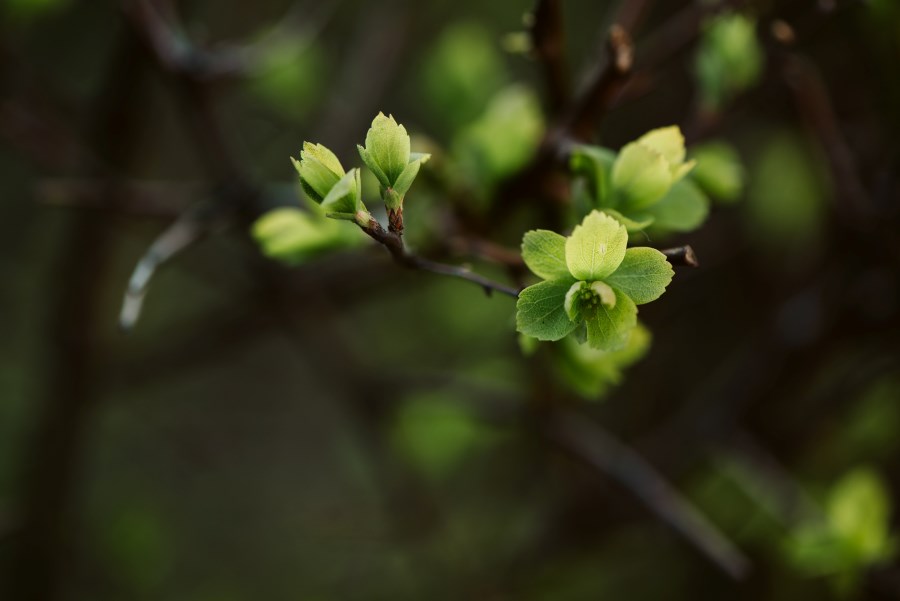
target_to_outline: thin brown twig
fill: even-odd
[[[789,55],[785,63],[784,76],[788,86],[793,91],[799,115],[806,125],[809,132],[819,140],[831,166],[837,186],[845,200],[849,209],[858,216],[871,212],[872,203],[860,177],[853,153],[840,127],[839,122],[826,87],[814,64],[804,58],[794,55]]]
[[[633,46],[630,36],[624,28],[618,25],[614,25],[610,28],[606,46],[607,60],[595,73],[578,99],[565,125],[565,133],[577,140],[587,142],[593,138],[596,126],[628,81],[633,64]]]
[[[699,267],[699,262],[693,248],[689,245],[662,250],[661,251],[672,265],[678,266]]]
[[[532,15],[533,20],[530,29],[531,40],[534,54],[541,63],[546,84],[550,115],[555,116],[561,114],[570,101],[569,73],[566,60],[564,26],[561,0],[538,0]]]
[[[385,247],[397,263],[405,267],[458,278],[478,284],[489,297],[494,291],[516,298],[518,297],[520,290],[516,288],[497,282],[473,272],[465,267],[446,264],[430,260],[408,252],[399,234],[393,231],[386,231],[377,220],[371,218],[366,226],[361,228],[365,233]]]
[[[646,505],[649,510],[684,537],[724,572],[736,580],[742,579],[750,570],[750,563],[746,556],[646,461],[632,449],[589,419],[572,411],[561,411],[551,422],[547,430],[547,437],[561,448],[586,465],[614,479],[629,490]]]

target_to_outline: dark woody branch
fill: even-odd
[[[386,231],[377,220],[371,218],[366,227],[360,226],[365,233],[381,244],[388,250],[395,262],[407,268],[425,271],[441,275],[459,278],[479,285],[487,295],[491,295],[495,291],[517,299],[519,293],[519,289],[494,281],[471,271],[464,267],[451,265],[437,262],[412,254],[407,251],[399,234],[393,231]]]
[[[568,69],[566,64],[564,27],[562,13],[562,0],[538,0],[533,13],[529,31],[534,54],[541,63],[547,88],[549,108],[551,115],[559,115],[570,102],[569,80]]]
[[[564,125],[564,131],[567,137],[586,142],[592,139],[597,125],[628,81],[632,69],[634,53],[631,39],[625,28],[614,24],[610,29],[607,42],[607,60],[596,72],[583,92],[578,98],[574,107]]]

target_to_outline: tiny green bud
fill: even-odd
[[[301,184],[306,194],[317,203],[321,203],[331,190],[345,174],[344,170],[336,156],[327,148],[320,144],[313,144],[309,142],[304,142],[300,162],[293,158],[291,159],[300,177]]]
[[[353,169],[341,178],[331,189],[323,200],[321,204],[328,217],[356,221],[358,213],[367,209],[362,201],[360,169]]]
[[[625,202],[623,208],[633,209],[643,209],[653,205],[666,195],[674,183],[679,182],[694,166],[694,161],[685,161],[685,151],[684,138],[678,126],[671,126],[653,130],[645,134],[635,141],[622,148],[613,165],[612,172],[612,186]]]
[[[616,295],[612,288],[604,282],[600,281],[595,281],[590,286],[590,288],[603,305],[611,309],[615,307],[616,303]]]
[[[410,138],[404,126],[397,123],[393,117],[379,113],[374,119],[366,137],[365,149],[372,162],[376,164],[387,180],[389,187],[394,185],[410,161]]]

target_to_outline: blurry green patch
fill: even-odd
[[[466,178],[480,194],[487,194],[496,184],[522,167],[530,160],[536,150],[544,129],[543,118],[538,98],[531,89],[516,85],[506,88],[494,97],[483,114],[473,123],[464,129],[454,141],[453,154]]]
[[[691,554],[682,553],[673,543],[675,537],[662,535],[655,527],[623,525],[592,539],[598,543],[587,542],[587,546],[558,548],[560,552],[548,554],[547,559],[523,574],[519,585],[520,593],[513,598],[534,601],[588,601],[626,599],[630,601],[692,598],[696,595],[691,591],[689,582]],[[582,540],[591,541],[587,533],[582,533]]]
[[[757,82],[761,73],[764,57],[763,51],[757,37],[755,20],[737,13],[724,13],[707,23],[700,42],[695,59],[695,68],[703,104],[710,110],[719,110],[732,98]]]
[[[895,376],[879,380],[867,390],[851,415],[845,422],[841,437],[841,447],[870,459],[890,456],[896,451],[900,442],[897,437],[897,424],[900,424],[900,380]]]
[[[65,9],[71,4],[71,0],[4,0],[2,6],[2,12],[8,16],[14,21],[25,22],[58,13]]]
[[[822,236],[829,192],[821,163],[804,142],[790,132],[780,132],[769,136],[757,153],[751,171],[746,208],[748,215],[747,224],[753,234],[752,239],[757,243],[775,250],[807,247],[818,242]]]
[[[296,265],[326,252],[338,249],[355,247],[365,242],[365,236],[357,227],[326,218],[320,208],[311,202],[308,210],[304,211],[298,208],[284,207],[272,210],[259,217],[252,227],[252,234],[266,256],[290,265]]]
[[[391,437],[396,450],[411,463],[432,479],[440,479],[449,475],[465,458],[472,451],[495,441],[496,431],[472,415],[459,398],[448,393],[434,392],[415,395],[406,399],[399,409],[392,427]]]
[[[778,543],[783,535],[783,528],[779,522],[781,518],[778,499],[767,481],[759,479],[758,474],[750,470],[736,457],[720,456],[706,469],[700,472],[688,489],[689,496],[699,509],[730,537],[740,544],[757,544]]]
[[[144,504],[138,503],[123,508],[103,522],[101,533],[103,546],[111,573],[116,574],[123,584],[136,591],[147,593],[161,585],[173,567],[173,549],[171,531],[158,513]]]
[[[707,194],[712,198],[719,201],[731,203],[739,199],[745,183],[745,172],[739,155],[736,149],[729,144],[721,141],[714,141],[695,146],[690,149],[689,157],[696,161],[696,165],[689,177]]]
[[[639,322],[630,335],[625,347],[616,351],[604,351],[592,348],[585,344],[580,344],[571,336],[566,337],[560,344],[552,346],[555,352],[554,365],[559,376],[565,384],[578,394],[588,399],[600,399],[608,393],[609,389],[619,384],[624,379],[624,370],[644,357],[649,349],[652,337],[648,329]]]
[[[262,54],[257,57],[258,67],[253,77],[248,79],[246,84],[250,92],[263,103],[284,118],[294,122],[302,122],[322,96],[322,92],[326,87],[322,83],[328,73],[326,55],[317,44],[302,35],[269,43],[261,44]]]
[[[828,494],[824,520],[806,522],[797,527],[788,540],[785,547],[787,559],[796,569],[810,576],[829,576],[839,593],[848,594],[855,589],[864,570],[872,566],[889,561],[895,554],[898,542],[890,534],[889,527],[892,508],[888,491],[879,475],[869,468],[858,468],[840,479]]]
[[[693,181],[684,179],[675,183],[666,195],[652,209],[653,220],[647,229],[651,236],[662,236],[671,232],[688,232],[697,229],[706,219],[709,214],[709,201],[707,197]]]
[[[421,72],[421,87],[424,98],[430,110],[440,116],[440,123],[448,128],[445,133],[450,133],[471,122],[483,111],[490,100],[506,81],[505,67],[497,42],[485,28],[477,24],[463,23],[447,28],[424,59]]]

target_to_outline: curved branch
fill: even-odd
[[[412,254],[407,251],[399,234],[393,231],[386,231],[377,220],[371,217],[366,227],[360,226],[365,233],[385,247],[397,263],[405,267],[458,278],[478,284],[489,297],[494,291],[516,298],[518,297],[520,290],[516,288],[497,282],[473,272],[465,267],[446,264],[437,262]]]

